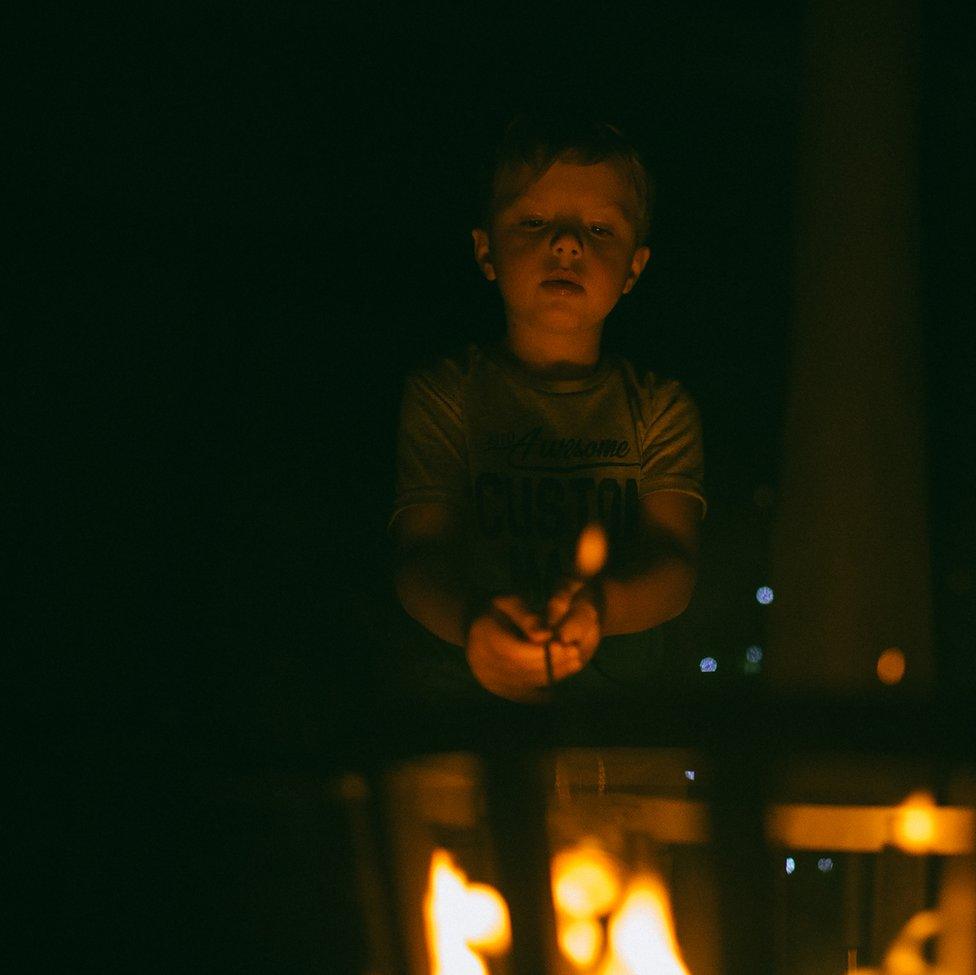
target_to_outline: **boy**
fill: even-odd
[[[476,347],[411,375],[405,388],[398,441],[397,488],[391,525],[396,551],[395,589],[406,612],[447,645],[486,691],[520,703],[544,701],[549,687],[586,669],[603,638],[646,631],[683,612],[694,588],[699,525],[704,513],[701,440],[696,408],[677,383],[637,374],[625,360],[601,355],[603,324],[616,302],[635,286],[648,260],[648,180],[635,148],[615,129],[598,123],[553,125],[522,118],[510,125],[499,148],[481,226],[472,231],[475,258],[485,278],[498,286],[505,310],[506,334],[499,346]],[[572,573],[576,540],[584,526],[596,521],[608,535],[610,557],[603,574],[585,583]]]

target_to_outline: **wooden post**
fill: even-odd
[[[921,351],[918,304],[915,9],[912,0],[819,0],[810,4],[806,31],[808,49],[798,151],[793,347],[779,507],[773,542],[774,587],[767,675],[782,691],[852,693],[880,687],[874,668],[880,652],[893,645],[904,652],[908,668],[901,686],[925,691],[933,678]]]

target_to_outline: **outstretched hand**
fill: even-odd
[[[475,677],[488,691],[510,700],[528,703],[542,701],[551,682],[560,680],[581,669],[583,662],[580,647],[574,640],[561,637],[554,643],[556,632],[517,595],[506,595],[493,598],[486,611],[474,619],[468,631],[466,647],[467,660]],[[568,632],[576,633],[586,613],[582,610]],[[547,665],[547,644],[549,661]]]

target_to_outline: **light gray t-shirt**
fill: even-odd
[[[699,414],[693,402],[677,381],[660,379],[650,372],[639,376],[625,359],[606,355],[588,378],[572,380],[546,380],[530,374],[502,348],[470,346],[461,353],[412,373],[407,380],[402,403],[398,441],[396,490],[391,526],[402,510],[419,503],[438,502],[456,509],[465,525],[468,583],[483,593],[519,592],[538,604],[572,568],[576,539],[585,523],[602,521],[610,538],[611,564],[637,535],[638,499],[657,490],[679,491],[700,499],[704,516],[703,459]]]

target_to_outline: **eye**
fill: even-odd
[[[611,227],[604,225],[597,224],[595,225],[591,225],[590,232],[598,236],[612,236],[613,232]]]
[[[544,219],[537,217],[527,217],[520,220],[520,225],[529,228],[538,228],[544,225]]]

